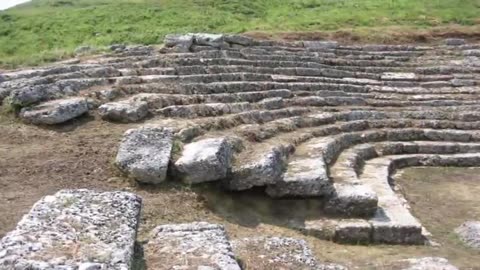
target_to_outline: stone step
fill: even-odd
[[[344,80],[344,83],[332,83],[310,82],[284,82],[262,81],[241,81],[204,83],[165,83],[131,84],[119,85],[118,88],[121,92],[132,94],[145,93],[182,94],[190,95],[195,94],[235,94],[245,92],[259,92],[263,91],[288,89],[293,92],[302,91],[310,91],[314,92],[323,90],[330,91],[335,90],[337,91],[365,93],[371,92],[372,86],[350,84],[351,80]]]
[[[296,76],[313,76],[331,78],[362,78],[374,80],[380,79],[379,75],[373,73],[355,72],[341,70],[333,68],[313,68],[291,67],[263,67],[244,65],[211,65],[207,66],[203,65],[195,65],[193,66],[179,66],[174,68],[176,74],[181,75],[206,74],[231,73],[240,72],[245,72],[265,74],[272,74]]]
[[[255,110],[217,117],[205,118],[201,118],[189,124],[189,126],[185,127],[176,134],[183,141],[189,141],[194,138],[203,134],[208,131],[217,131],[230,129],[242,125],[260,124],[278,119],[304,115],[312,111],[308,108],[293,107],[275,110]],[[182,122],[186,121],[182,119]]]
[[[366,162],[363,173],[360,178],[361,181],[371,186],[375,191],[379,198],[379,209],[375,215],[370,221],[373,228],[373,233],[372,237],[374,242],[399,243],[419,243],[423,242],[422,229],[420,223],[413,217],[404,203],[404,199],[395,194],[390,185],[390,174],[396,169],[414,166],[478,166],[480,163],[480,158],[479,154],[457,154],[453,155],[404,155],[374,159]]]
[[[301,143],[313,137],[334,135],[341,132],[357,130],[392,128],[400,129],[404,128],[476,130],[480,129],[480,124],[476,122],[480,113],[444,113],[432,111],[418,112],[420,111],[387,112],[355,111],[340,113],[331,113],[339,122],[335,124],[331,124],[333,120],[329,119],[317,118],[322,115],[326,115],[321,112],[305,115],[313,110],[302,108],[288,108],[269,111],[254,111],[212,118],[195,120],[180,133],[196,133],[188,138],[190,139],[199,136],[208,131],[212,132],[222,130],[235,135],[239,135],[252,142],[261,142],[271,138],[278,139],[280,135],[289,137],[291,142]],[[298,137],[290,134],[295,131],[299,131]]]
[[[369,66],[367,62],[362,65],[352,65],[351,61],[346,61],[337,63],[333,62],[323,61],[310,62],[304,61],[286,61],[264,60],[251,60],[236,58],[183,58],[181,59],[175,59],[168,64],[174,66],[187,66],[204,65],[208,66],[213,65],[238,65],[236,66],[244,65],[258,67],[271,67],[269,68],[284,67],[315,68],[319,69],[324,68],[333,68],[343,70],[372,73],[393,72],[402,72],[406,70],[414,71],[415,67],[401,67],[400,63],[392,63],[391,61],[386,64],[379,66]],[[457,68],[451,71],[457,73],[468,73],[472,72],[477,73],[475,68]],[[446,72],[437,71],[440,74],[445,74]],[[436,74],[433,70],[429,74]]]
[[[134,84],[175,83],[182,82],[183,84],[190,83],[204,83],[204,84],[220,82],[271,82],[286,83],[290,82],[307,83],[349,84],[363,86],[376,85],[380,86],[381,82],[369,79],[359,79],[347,77],[336,71],[331,71],[335,73],[327,74],[331,77],[320,77],[300,75],[301,76],[291,75],[263,74],[251,73],[247,72],[231,73],[204,74],[192,75],[159,75],[137,76],[128,76],[111,78],[111,81],[116,83],[116,85]],[[451,85],[448,81],[447,85]],[[342,74],[344,75],[350,75],[350,74]]]
[[[379,157],[385,155],[414,154],[441,154],[464,153],[473,153],[480,152],[480,144],[468,143],[436,142],[422,141],[402,142],[391,141],[385,142],[363,144],[357,145],[342,152],[335,163],[329,168],[330,176],[337,188],[341,185],[341,188],[355,190],[362,184],[359,179],[358,175],[363,171],[363,166],[367,160]],[[333,200],[328,207],[334,211],[349,216],[358,216],[359,214],[354,211],[361,207],[356,206],[353,210],[349,207],[344,207],[349,204],[349,196],[344,196],[344,199]],[[365,208],[361,208],[363,213],[369,213]],[[374,213],[375,209],[371,209],[370,215]]]
[[[281,134],[289,136],[288,133],[295,131],[311,134],[311,137],[324,136],[330,136],[335,135],[341,132],[351,132],[356,130],[381,129],[387,128],[392,129],[417,128],[424,129],[436,129],[440,130],[445,129],[472,130],[474,131],[480,129],[480,125],[476,122],[463,122],[443,120],[422,120],[403,118],[394,119],[382,118],[375,118],[364,120],[359,120],[349,119],[352,121],[333,123],[333,119],[324,119],[317,117],[328,114],[314,113],[310,115],[301,116],[270,121],[261,125],[251,125],[239,126],[231,132],[240,135],[253,142],[261,142],[268,139],[273,138]],[[332,115],[335,116],[334,112]]]
[[[311,220],[296,228],[307,234],[311,234],[321,238],[331,239],[337,242],[360,243],[414,244],[426,244],[428,234],[417,219],[409,211],[408,206],[404,198],[392,190],[391,175],[396,169],[415,166],[458,166],[467,167],[480,165],[480,154],[476,153],[444,155],[432,154],[413,154],[389,156],[385,156],[368,160],[359,179],[362,183],[372,188],[378,197],[378,209],[373,217],[369,219],[349,219],[339,220],[325,219]]]
[[[151,234],[148,243],[145,247],[145,255],[146,259],[149,263],[149,268],[156,269],[178,269],[187,267],[197,269],[209,269],[213,267],[214,269],[237,270],[241,269],[237,262],[227,235],[223,226],[204,222],[164,225],[156,227]]]
[[[341,132],[338,127],[334,129],[323,128],[328,133],[325,137],[311,138],[316,135],[312,132],[310,137],[304,136],[308,141],[304,143],[300,140],[296,142],[298,146],[295,153],[289,160],[289,166],[284,177],[272,182],[266,192],[275,197],[286,196],[302,196],[301,192],[305,192],[303,196],[314,196],[313,192],[317,192],[316,196],[326,196],[332,198],[326,206],[326,210],[348,216],[370,216],[376,211],[376,196],[369,188],[355,178],[348,178],[352,172],[345,177],[340,177],[336,174],[332,175],[337,179],[333,188],[324,183],[329,183],[329,177],[325,175],[328,171],[327,167],[333,165],[342,151],[357,144],[389,140],[396,141],[426,140],[439,141],[450,141],[467,142],[471,140],[478,140],[476,132],[449,130],[411,129],[393,129],[371,130],[352,132],[346,132],[335,135],[333,134]],[[313,189],[309,192],[312,182],[322,185],[322,189]],[[311,167],[309,175],[313,180],[306,179],[302,174]],[[357,125],[356,128],[365,129],[365,126]],[[279,185],[277,192],[275,185]],[[351,128],[344,128],[350,131]],[[292,141],[296,140],[292,137]]]
[[[74,96],[78,94],[80,90],[87,89],[96,86],[108,85],[109,80],[104,78],[95,78],[93,79],[77,79],[59,80],[54,83],[28,86],[12,90],[9,95],[9,104],[16,107],[24,107],[41,102],[57,98],[60,96]]]
[[[133,194],[125,192],[106,192],[102,193],[88,190],[62,190],[53,195],[44,197],[33,206],[29,213],[24,216],[18,224],[16,229],[6,234],[0,242],[0,265],[4,269],[130,269],[133,259],[134,247],[141,206],[141,198]]]
[[[74,98],[64,99],[60,99],[46,102],[32,107],[27,107],[22,109],[19,114],[19,117],[26,122],[38,125],[51,125],[60,124],[68,121],[78,117],[88,112],[89,108],[89,104],[85,98],[80,98],[76,97]]]
[[[25,79],[36,77],[44,77],[48,76],[61,74],[66,73],[80,72],[84,70],[97,68],[101,68],[102,66],[98,64],[72,64],[70,65],[59,65],[51,67],[40,68],[24,70],[19,71],[9,72],[2,73],[2,76],[8,81],[14,80]]]
[[[265,149],[259,149],[254,153],[248,154],[247,158],[236,157],[236,163],[232,167],[231,173],[224,181],[224,187],[229,190],[233,190],[237,191],[246,190],[254,187],[263,186],[274,184],[280,179],[286,166],[286,160],[288,153],[292,151],[291,146],[278,144],[277,145],[269,147]]]

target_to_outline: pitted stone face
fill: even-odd
[[[236,260],[229,241],[223,226],[204,222],[196,223],[163,225],[154,229],[145,250],[147,260],[154,262],[153,268],[162,269],[176,269],[187,265],[196,269],[216,269],[239,270],[241,269]]]
[[[226,138],[215,138],[202,140],[186,145],[183,150],[181,157],[175,162],[175,170],[182,181],[190,184],[220,180],[226,178],[231,166],[232,150],[231,146]]]
[[[116,157],[116,164],[119,169],[131,177],[141,182],[148,183],[159,183],[165,181],[173,143],[173,138],[172,131],[168,129],[157,127],[144,127],[137,129],[131,129],[126,132],[122,141]]]
[[[34,205],[30,212],[22,218],[15,230],[7,234],[0,242],[0,269],[111,269],[122,270],[129,269],[133,256],[133,251],[141,206],[141,199],[133,194],[124,192],[108,192],[102,193],[86,190],[64,190],[53,195],[45,197]]]
[[[20,117],[24,120],[31,123],[42,125],[40,124],[49,125],[60,124],[84,114],[88,111],[88,104],[86,99],[82,98],[69,98],[71,99],[57,100],[52,101],[30,108],[24,108],[20,113]]]
[[[474,249],[480,250],[480,222],[478,221],[469,221],[464,223],[457,228],[456,227],[455,232],[464,243],[470,247]]]
[[[312,251],[304,240],[291,238],[273,237],[257,237],[255,238],[247,238],[235,240],[232,243],[234,251],[240,259],[247,258],[251,265],[255,265],[255,268],[262,269],[317,269],[340,270],[346,270],[347,268],[343,266],[335,264],[321,263],[315,258]]]

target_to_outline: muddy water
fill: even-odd
[[[242,192],[229,192],[217,187],[210,185],[200,187],[197,191],[203,196],[207,208],[216,214],[221,216],[230,222],[247,227],[254,227],[261,223],[289,227],[302,224],[307,220],[311,220],[318,219],[326,215],[322,212],[324,201],[317,199],[273,199],[268,197],[262,189],[258,189]]]

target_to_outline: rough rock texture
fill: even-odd
[[[387,266],[390,269],[413,270],[459,270],[451,264],[450,264],[448,260],[444,258],[434,257],[425,257],[423,258],[415,258],[404,260],[399,261]],[[383,265],[383,267],[378,267],[381,269],[385,269]]]
[[[323,49],[334,49],[338,47],[338,43],[334,41],[303,41],[303,44],[305,48],[308,48],[316,50]]]
[[[173,136],[171,130],[165,128],[155,127],[144,127],[137,129],[127,130],[120,145],[115,161],[118,168],[131,177],[140,182],[156,184],[165,181],[169,162],[173,143]]]
[[[225,187],[231,190],[245,190],[257,186],[264,186],[270,184],[275,184],[281,177],[285,165],[283,149],[273,148],[258,160],[233,170],[231,176],[224,181]]]
[[[469,221],[462,224],[462,225],[455,229],[455,232],[464,243],[472,248],[480,250],[480,221]]]
[[[123,192],[109,192],[101,193],[88,190],[62,190],[54,195],[45,197],[35,204],[28,214],[23,217],[15,230],[7,234],[0,242],[0,269],[34,269],[38,270],[65,269],[103,269],[128,270],[131,265],[141,205],[141,199],[134,194]]]
[[[340,265],[325,263],[319,263],[314,256],[304,240],[289,238],[273,237],[269,238],[261,237],[256,238],[246,238],[232,241],[232,245],[236,254],[247,269],[299,269],[332,270],[346,270],[347,268]]]
[[[178,35],[180,34],[167,34],[165,38],[165,45],[168,47],[175,47],[177,48],[179,52],[188,52],[193,43],[194,37],[192,34]]]
[[[191,184],[220,180],[225,178],[229,169],[232,156],[232,150],[230,145],[226,138],[214,138],[210,139],[206,139],[191,143],[185,146],[181,156],[175,163],[175,170],[178,175],[177,175],[183,182]]]
[[[287,171],[284,173],[282,178],[276,181],[274,185],[269,185],[266,190],[267,194],[272,197],[297,196],[305,197],[312,196],[328,196],[332,194],[333,190],[332,183],[328,177],[326,163],[320,158],[309,158],[303,159],[293,160],[289,162]]]
[[[195,43],[199,45],[215,47],[216,48],[220,48],[225,47],[227,46],[224,40],[224,35],[222,34],[217,34],[201,33],[197,33],[195,34],[194,35],[195,39]]]
[[[449,39],[445,39],[445,44],[451,46],[458,46],[466,44],[466,43],[465,39],[455,38],[447,38]]]
[[[71,98],[69,99],[55,100],[31,107],[27,108],[23,108],[20,113],[20,117],[24,120],[30,123],[44,125],[51,125],[63,123],[67,121],[82,115],[88,111],[88,104],[86,98]]]
[[[149,268],[156,269],[212,269],[241,270],[235,258],[233,251],[223,226],[204,222],[180,224],[165,225],[159,226],[152,231],[149,241],[145,248],[145,256],[150,263]]]
[[[361,184],[343,184],[334,184],[334,190],[333,194],[328,201],[325,207],[325,210],[330,213],[339,214],[349,217],[354,217],[371,216],[377,210],[378,198],[375,192],[368,186]]]
[[[100,116],[104,119],[112,121],[123,122],[137,122],[145,118],[148,114],[148,106],[147,102],[140,102],[142,101],[132,102],[126,101],[124,102],[116,102],[108,103],[101,105],[98,109]]]

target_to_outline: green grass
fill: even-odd
[[[232,32],[237,33],[249,31],[281,32],[290,31],[328,31],[346,28],[389,26],[400,26],[422,28],[449,24],[472,25],[479,23],[480,11],[480,0],[34,0],[32,2],[0,13],[0,66],[11,67],[22,65],[31,65],[69,57],[76,46],[83,45],[101,46],[116,43],[137,43],[150,44],[161,43],[165,34],[175,32]]]

